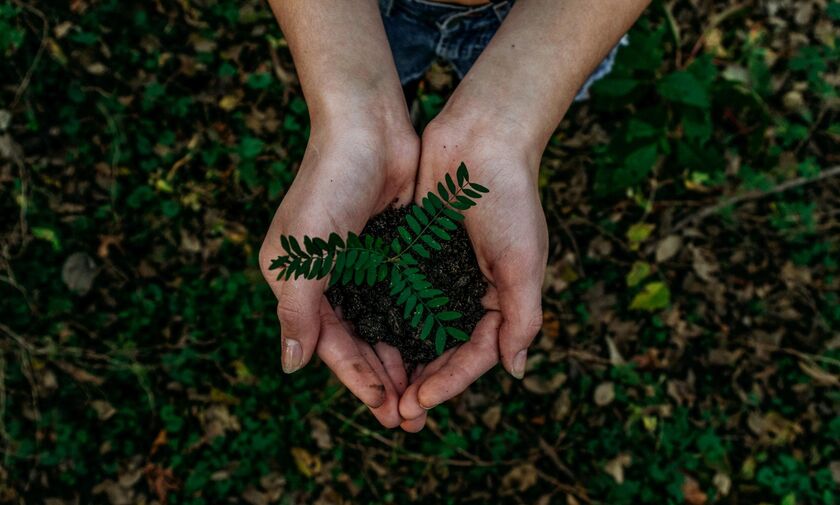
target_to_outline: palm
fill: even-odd
[[[276,280],[276,272],[267,270],[272,258],[282,254],[279,238],[281,234],[297,236],[326,236],[331,232],[361,231],[368,219],[393,203],[407,203],[411,199],[417,163],[416,143],[407,142],[400,156],[387,156],[380,137],[358,133],[353,135],[313,137],[302,162],[300,170],[272,221],[260,254],[260,262],[265,276],[278,299],[278,310],[283,340],[283,367],[288,372],[295,371],[308,361],[315,351],[344,384],[367,405],[384,425],[394,427],[400,422],[397,406],[398,396],[404,389],[406,381],[404,367],[396,349],[378,343],[376,350],[352,334],[323,294],[327,281],[294,280]]]
[[[425,195],[446,172],[452,172],[463,160],[471,170],[472,179],[491,189],[477,206],[466,212],[465,225],[476,253],[479,266],[490,284],[483,302],[488,312],[473,332],[471,340],[458,348],[450,350],[418,371],[400,401],[400,414],[406,419],[401,426],[408,431],[415,431],[423,427],[426,410],[458,394],[497,363],[500,357],[508,370],[513,372],[517,367],[517,354],[524,361],[524,353],[520,355],[541,326],[541,287],[547,256],[547,228],[537,191],[535,162],[506,151],[504,147],[462,137],[451,131],[444,135],[424,135],[421,158],[421,167],[416,195]]]

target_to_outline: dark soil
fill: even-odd
[[[360,337],[371,344],[383,341],[398,348],[406,364],[426,363],[436,357],[433,339],[420,340],[420,324],[415,330],[402,316],[403,310],[389,294],[388,279],[369,286],[365,284],[358,286],[353,284],[332,286],[326,294],[333,307],[341,307],[345,319],[352,324]],[[450,233],[453,239],[444,243],[442,251],[431,251],[431,258],[425,259],[418,257],[419,267],[434,287],[442,290],[450,300],[444,309],[457,311],[464,315],[453,324],[470,334],[485,311],[480,302],[488,286],[480,270],[467,234],[463,227],[459,227]],[[405,223],[404,218],[408,211],[408,207],[386,210],[369,221],[362,233],[384,238],[387,244],[398,236],[397,227]],[[451,338],[447,343],[447,348],[457,345]]]

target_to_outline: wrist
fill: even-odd
[[[501,147],[508,151],[516,152],[537,163],[541,157],[547,143],[556,126],[542,121],[531,112],[502,94],[472,93],[469,89],[459,90],[450,99],[434,122],[440,127],[463,133],[466,138],[478,140],[485,144]]]

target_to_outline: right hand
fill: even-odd
[[[402,422],[398,408],[399,399],[407,385],[406,372],[398,350],[381,342],[373,348],[351,333],[349,325],[340,318],[324,295],[328,279],[277,281],[278,271],[268,269],[272,259],[284,253],[280,244],[280,234],[295,236],[301,241],[304,235],[326,238],[333,231],[344,237],[349,230],[359,234],[369,219],[391,205],[405,205],[412,201],[416,173],[419,161],[419,141],[405,114],[393,128],[387,119],[377,122],[369,114],[313,123],[309,142],[297,175],[276,213],[260,250],[259,259],[263,275],[278,299],[277,312],[281,327],[282,367],[285,373],[292,373],[305,365],[315,352],[349,390],[371,409],[376,418],[386,427],[396,427]]]

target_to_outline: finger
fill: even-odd
[[[282,289],[277,308],[277,315],[281,326],[282,367],[285,373],[293,373],[308,363],[316,348],[320,331],[320,309],[323,292],[321,283],[303,280],[286,282]]]
[[[399,408],[401,416],[405,419],[416,419],[425,415],[426,409],[420,405],[417,395],[419,388],[426,379],[444,366],[455,352],[455,348],[446,351],[440,356],[431,362],[425,364],[420,372],[416,372],[412,381],[406,389],[401,398]]]
[[[420,406],[427,410],[461,393],[476,380],[498,363],[499,356],[498,347],[498,339],[501,317],[498,312],[488,312],[479,322],[473,332],[470,339],[459,347],[444,366],[426,378],[419,387],[417,394],[417,400]]]
[[[499,305],[503,319],[499,333],[499,351],[503,365],[511,375],[518,379],[522,379],[524,375],[528,348],[542,326],[541,290],[545,268],[544,264],[537,264],[523,275],[518,265],[507,264],[496,268],[495,273]]]
[[[386,388],[381,378],[373,369],[362,351],[363,343],[350,335],[337,319],[331,308],[322,311],[321,322],[321,333],[317,346],[317,353],[322,360],[333,372],[342,383],[360,400],[369,407],[376,408],[382,406],[386,399]],[[328,304],[324,298],[324,304]]]
[[[400,425],[403,430],[409,433],[416,433],[422,430],[425,426],[426,421],[427,417],[427,413],[423,412],[421,416],[417,418],[408,420],[404,420]]]
[[[396,428],[403,420],[399,414],[398,404],[400,397],[392,380],[388,374],[382,362],[378,356],[368,344],[356,337],[351,337],[356,341],[361,353],[364,357],[374,372],[378,376],[384,387],[384,402],[379,406],[370,408],[371,412],[382,425],[387,428]]]
[[[379,342],[374,347],[376,354],[380,359],[385,371],[389,377],[395,388],[398,395],[402,395],[408,384],[406,369],[398,349],[383,342]]]

